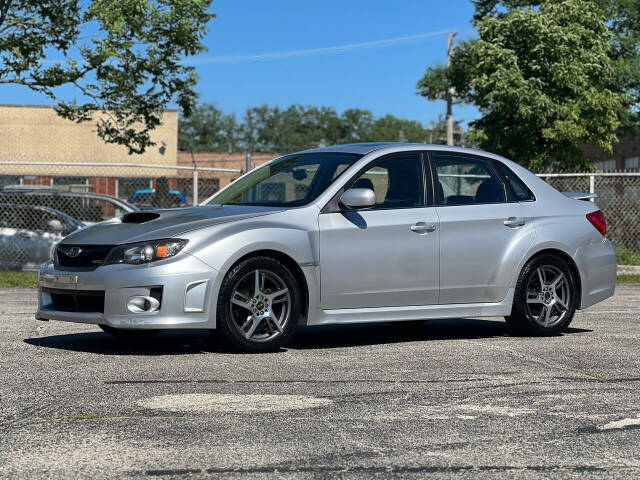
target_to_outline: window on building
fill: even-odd
[[[78,192],[86,192],[90,191],[90,186],[87,177],[71,176],[61,176],[59,177],[52,177],[52,187],[55,189],[67,191]]]
[[[3,175],[4,176],[0,176],[0,188],[7,186],[20,185],[21,183],[21,177],[19,176]]]
[[[624,159],[623,164],[623,169],[626,171],[636,171],[640,170],[640,157],[630,157],[632,158],[628,158]]]
[[[616,163],[615,159],[608,159],[610,160],[598,161],[594,162],[594,163],[596,170],[604,172],[615,171],[616,169]]]

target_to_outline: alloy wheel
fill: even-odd
[[[269,341],[275,337],[282,334],[290,318],[291,306],[291,295],[284,281],[280,276],[269,270],[257,269],[246,274],[236,285],[232,293],[229,304],[230,311],[234,326],[243,337],[250,341],[261,342]]]
[[[551,327],[561,322],[566,316],[569,311],[571,297],[570,285],[568,277],[557,267],[552,265],[544,265],[537,268],[528,281],[526,305],[527,313],[538,325],[545,327]]]

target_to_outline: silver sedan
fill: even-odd
[[[297,325],[367,322],[411,322],[450,317],[503,317],[519,334],[550,335],[565,331],[577,309],[584,309],[614,294],[617,258],[606,236],[605,218],[594,202],[557,191],[524,168],[502,157],[479,151],[433,145],[371,143],[319,148],[281,157],[246,174],[202,204],[193,208],[129,213],[119,223],[99,224],[66,236],[40,271],[38,319],[92,323],[117,336],[140,338],[168,328],[211,328],[234,350],[263,351],[278,349],[291,337]]]

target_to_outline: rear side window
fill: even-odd
[[[433,162],[436,174],[436,194],[437,204],[444,205],[484,204],[491,203],[502,203],[506,201],[504,185],[491,168],[488,162],[478,159],[460,156],[442,155],[435,154]]]
[[[495,163],[500,173],[504,176],[511,187],[516,197],[520,201],[529,201],[534,200],[533,194],[526,186],[522,180],[517,177],[515,173],[514,173],[505,165],[501,162],[497,161]]]

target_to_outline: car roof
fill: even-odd
[[[0,194],[43,196],[50,195],[54,196],[73,197],[101,199],[127,206],[135,212],[138,208],[121,199],[109,195],[90,192],[72,192],[44,186],[32,186],[36,188],[30,188],[23,186],[8,186],[0,188]]]
[[[382,150],[399,151],[404,149],[409,150],[427,150],[448,151],[454,153],[472,153],[477,155],[488,156],[494,158],[503,158],[488,152],[470,148],[462,147],[450,146],[439,144],[411,143],[403,142],[370,142],[368,143],[355,143],[320,147],[306,150],[297,153],[313,153],[328,152],[355,153],[365,155],[373,152]]]

